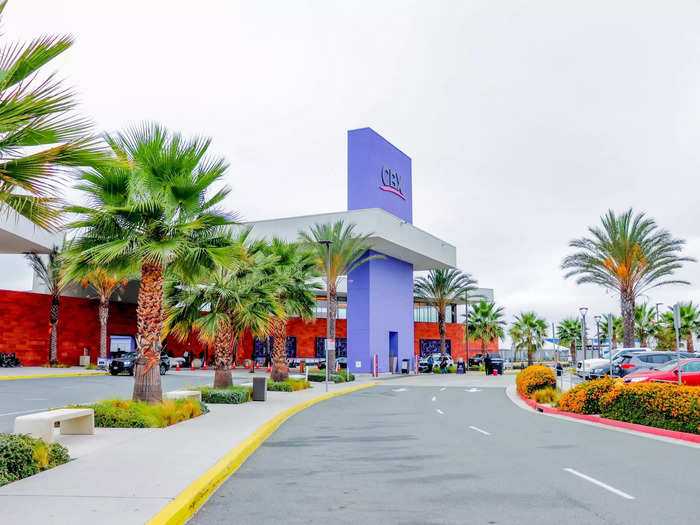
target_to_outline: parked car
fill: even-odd
[[[638,371],[630,373],[623,378],[626,383],[649,382],[677,382],[678,378],[678,364],[676,359],[672,359],[665,364],[655,369]],[[683,384],[691,386],[700,386],[700,358],[681,359],[681,379]],[[676,355],[675,352],[667,352],[667,353]]]
[[[501,355],[497,353],[489,353],[488,355],[490,359],[490,366],[487,364],[484,365],[488,368],[485,371],[487,375],[491,375],[495,369],[498,371],[499,375],[503,374],[504,365],[504,361]]]
[[[186,360],[182,357],[169,357],[168,361],[169,367],[170,368],[175,368],[179,365],[181,367],[185,367],[186,363]]]
[[[609,371],[610,360],[609,357],[602,357],[577,361],[576,370],[577,376],[584,377],[584,368],[585,370],[585,378],[594,377],[600,377]],[[649,352],[652,350],[648,348],[644,347],[642,348],[624,348],[618,351],[613,354],[613,361],[624,353]],[[603,372],[598,375],[592,372],[595,370],[603,370]],[[605,371],[607,365],[607,372]]]
[[[613,374],[617,377],[625,377],[634,372],[645,371],[660,367],[672,361],[677,359],[678,354],[675,352],[663,351],[661,352],[657,351],[655,352],[633,353],[623,353],[613,364]],[[690,358],[695,357],[695,354],[680,352],[681,358]]]
[[[134,375],[134,365],[137,355],[135,352],[129,352],[121,355],[120,357],[112,359],[109,366],[109,370],[110,374],[115,376],[121,373],[127,373],[130,375]],[[169,357],[163,352],[160,357],[160,375],[165,375],[170,368]]]
[[[482,354],[475,354],[477,355],[470,356],[469,359],[469,366],[472,367],[478,367],[482,365],[483,365],[483,358]]]

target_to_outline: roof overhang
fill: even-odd
[[[245,223],[234,228],[252,227],[250,237],[257,240],[277,237],[289,242],[298,241],[300,231],[307,231],[315,224],[332,223],[341,220],[348,224],[354,224],[358,233],[369,234],[373,250],[394,258],[413,264],[415,271],[443,268],[451,268],[456,266],[456,247],[379,208],[370,208],[332,213],[284,218],[251,222]]]
[[[51,233],[44,230],[35,225],[25,218],[12,211],[3,210],[0,216],[0,254],[18,254],[30,252],[43,253],[49,253],[51,249],[54,245],[60,245],[62,237],[61,233]]]

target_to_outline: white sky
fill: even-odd
[[[597,288],[565,281],[559,267],[570,239],[584,234],[609,207],[645,209],[659,224],[688,241],[687,254],[700,258],[698,175],[700,171],[700,3],[693,1],[414,1],[165,1],[11,0],[4,16],[4,40],[25,40],[43,33],[72,33],[77,44],[51,65],[80,93],[82,112],[94,120],[98,130],[115,130],[143,120],[155,120],[184,133],[212,136],[213,150],[229,159],[228,183],[233,189],[227,205],[249,220],[344,210],[346,206],[346,130],[368,125],[413,158],[414,224],[458,246],[458,265],[494,291],[510,315],[531,308],[552,322],[577,313],[578,306],[589,305],[591,313],[619,311],[617,298]],[[670,287],[652,292],[648,303],[700,299],[700,265],[693,263],[677,275],[694,283],[689,287]],[[32,276],[20,257],[0,257],[1,288],[30,289]]]

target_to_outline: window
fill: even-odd
[[[440,353],[440,339],[420,339],[419,346],[420,352],[420,356],[427,356],[433,354]],[[451,342],[450,338],[445,340],[446,351],[447,355],[451,355]]]
[[[336,337],[336,358],[341,357],[347,357],[347,338]],[[316,337],[315,344],[315,358],[325,359],[325,345],[326,337]]]
[[[671,356],[667,355],[653,355],[655,356],[651,356],[651,361],[652,363],[661,364],[668,362],[671,358]]]
[[[700,372],[700,362],[691,362],[684,364],[682,368],[683,372]]]

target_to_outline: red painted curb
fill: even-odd
[[[600,424],[634,431],[642,433],[666,437],[696,443],[700,443],[700,435],[689,433],[658,428],[644,425],[603,418],[599,416],[579,414],[568,412],[558,410],[549,406],[540,404],[524,396],[518,392],[519,397],[532,408],[538,411],[549,414],[555,414],[576,419],[588,421]]]

